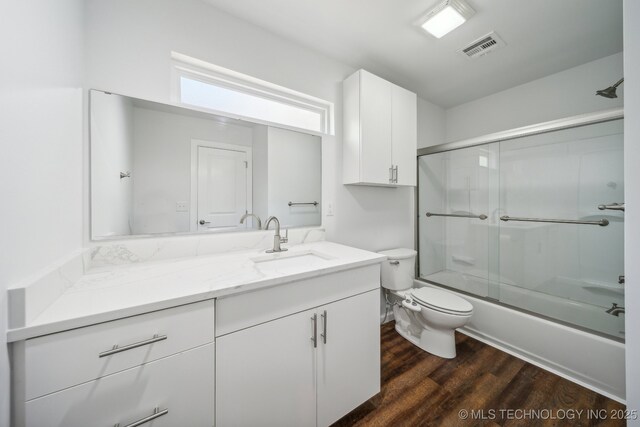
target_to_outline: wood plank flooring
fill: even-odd
[[[393,321],[381,327],[382,381],[381,392],[335,423],[332,427],[357,426],[509,426],[624,426],[626,421],[611,418],[625,409],[624,405],[596,393],[467,336],[456,333],[458,357],[452,360],[443,359],[426,353],[403,338],[395,331]],[[460,411],[467,411],[468,419],[460,418]]]

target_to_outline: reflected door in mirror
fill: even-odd
[[[248,211],[248,190],[247,186],[248,180],[248,164],[250,156],[247,147],[238,147],[238,151],[207,146],[198,146],[198,157],[197,168],[198,186],[197,195],[198,229],[238,227],[241,216]]]

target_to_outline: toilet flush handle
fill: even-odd
[[[402,305],[407,309],[415,312],[419,312],[421,311],[421,307],[415,302],[409,299],[406,299],[402,301]]]
[[[390,261],[388,262],[392,265],[399,265],[399,261],[395,260],[396,261]]]

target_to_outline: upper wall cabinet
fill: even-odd
[[[385,186],[416,186],[417,114],[417,98],[415,94],[363,70],[359,70],[343,82],[344,121],[343,146],[343,176],[344,184],[351,184]]]

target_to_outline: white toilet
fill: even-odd
[[[456,357],[456,351],[454,330],[466,324],[473,312],[473,307],[471,303],[459,296],[447,291],[429,287],[413,288],[416,251],[411,249],[394,249],[380,252],[389,258],[381,264],[381,282],[383,287],[388,289],[398,303],[393,305],[393,311],[396,322],[395,328],[398,333],[417,346],[430,353],[445,358],[452,358]]]

